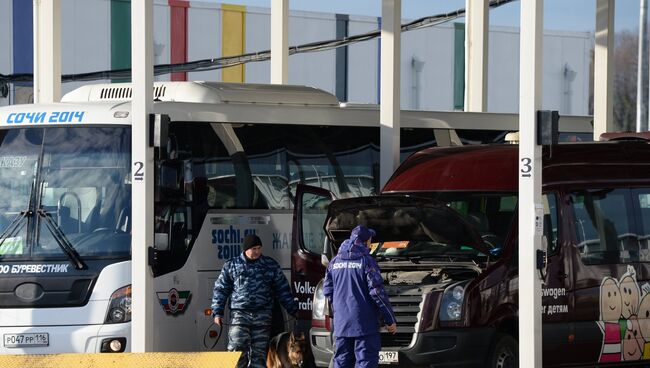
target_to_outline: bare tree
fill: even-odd
[[[614,55],[614,71],[613,92],[614,104],[613,108],[614,122],[614,129],[618,131],[636,131],[636,126],[637,72],[638,56],[638,32],[626,31],[616,34],[616,41]],[[593,93],[594,85],[593,81],[594,71],[594,54],[592,49],[591,57],[590,74],[590,92],[589,113],[593,115]]]
[[[614,91],[614,104],[613,109],[614,119],[614,123],[617,130],[632,131],[636,131],[636,118],[638,59],[638,32],[623,31],[617,35],[614,57],[614,68],[615,72],[613,85]]]

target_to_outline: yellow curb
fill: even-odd
[[[0,355],[0,367],[5,368],[120,368],[234,368],[240,356],[240,352],[179,352],[177,353],[126,353],[104,354],[63,354],[41,355]]]

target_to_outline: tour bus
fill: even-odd
[[[333,95],[311,87],[199,82],[161,82],[154,85],[153,113],[160,116],[162,140],[155,153],[155,191],[154,218],[155,244],[134,244],[155,248],[155,261],[151,266],[155,279],[155,351],[192,351],[225,349],[226,339],[212,321],[209,310],[214,282],[225,261],[239,255],[243,236],[254,232],[263,239],[265,253],[275,258],[290,277],[292,229],[297,186],[308,185],[323,188],[342,198],[378,194],[379,148],[379,107],[341,103]],[[131,84],[114,83],[83,86],[65,95],[60,103],[0,107],[0,316],[1,354],[44,354],[70,352],[121,352],[130,350],[131,291],[131,184],[136,172],[131,162]],[[501,141],[506,133],[517,128],[517,115],[402,111],[400,134],[402,157],[429,146]],[[314,283],[299,278],[290,281],[300,306],[298,327],[309,328]],[[590,139],[590,118],[566,118],[560,127],[568,139]],[[275,329],[280,330],[293,321],[279,313]]]
[[[319,227],[327,240],[324,247],[297,232],[294,252],[295,272],[300,273],[307,262],[326,264],[354,226],[363,224],[377,230],[370,252],[377,259],[397,321],[397,334],[381,333],[381,362],[404,366],[509,367],[518,365],[518,235],[517,231],[518,167],[518,144],[433,147],[416,153],[403,162],[377,196],[334,200],[321,188],[302,187],[297,199],[299,217],[297,222],[303,232],[311,233]],[[543,366],[637,365],[650,358],[650,140],[650,134],[608,134],[607,141],[564,144],[543,147],[542,165],[543,245],[547,253],[547,264],[534,271],[542,278]],[[312,271],[308,282],[315,287],[311,336],[312,347],[318,366],[326,366],[332,354],[331,318],[336,319],[336,311],[330,311],[323,297],[322,285]]]

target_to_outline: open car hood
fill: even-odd
[[[329,239],[337,245],[349,237],[352,229],[358,225],[364,225],[375,230],[377,235],[373,238],[372,242],[427,241],[447,244],[462,247],[469,247],[488,255],[490,247],[483,242],[476,228],[464,219],[458,212],[442,203],[431,199],[406,195],[380,195],[336,200],[330,203],[324,229]]]

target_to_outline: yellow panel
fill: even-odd
[[[26,368],[30,367],[39,368],[128,368],[132,367],[143,368],[170,368],[174,367],[193,368],[234,368],[240,356],[240,352],[198,352],[196,353],[141,353],[67,354],[39,355],[0,355],[0,366],[4,368]]]
[[[222,56],[233,56],[245,53],[245,23],[246,7],[236,5],[224,4],[221,6],[222,10]],[[238,82],[243,83],[245,79],[245,69],[243,64],[222,69],[222,81],[227,82]]]

